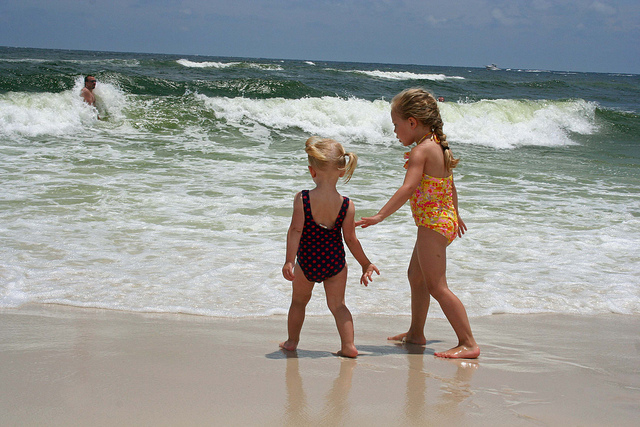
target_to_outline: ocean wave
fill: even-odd
[[[523,146],[560,146],[578,144],[573,138],[574,134],[588,135],[598,130],[595,120],[596,104],[582,100],[560,101],[500,100],[484,100],[470,103],[444,103],[440,106],[446,133],[450,141],[466,144],[481,145],[502,149],[511,149]],[[392,143],[395,139],[389,114],[390,104],[384,100],[369,101],[355,98],[345,99],[336,97],[254,100],[242,98],[210,98],[203,95],[202,100],[220,118],[226,120],[229,124],[244,130],[260,127],[277,131],[299,129],[310,134],[316,134],[349,140],[363,140],[375,142]]]
[[[419,74],[411,72],[395,72],[375,70],[374,71],[356,70],[334,70],[338,71],[359,74],[381,79],[396,80],[428,80],[432,81],[457,80],[464,80],[464,77],[458,76],[449,76],[442,74]]]
[[[44,59],[28,58],[0,58],[0,63],[6,62],[7,63],[35,63],[37,64],[46,62],[48,61]]]
[[[94,91],[97,99],[96,107],[90,106],[83,102],[79,94],[84,84],[82,77],[78,77],[73,89],[57,93],[49,93],[11,92],[4,94],[0,94],[0,135],[8,135],[28,137],[34,137],[46,135],[69,135],[82,131],[86,126],[94,124],[98,121],[98,116],[109,116],[111,120],[121,120],[125,117],[123,112],[127,105],[125,94],[118,87],[111,84],[102,82]]]
[[[315,96],[311,89],[299,82],[261,79],[246,79],[190,82],[188,87],[176,87],[172,96],[150,97],[146,94],[131,95],[116,82],[101,81],[95,92],[98,99],[97,110],[84,104],[78,95],[82,85],[82,78],[78,76],[73,89],[59,93],[8,93],[0,96],[0,133],[28,136],[69,134],[75,132],[96,120],[97,113],[109,117],[112,123],[128,123],[134,126],[142,120],[148,129],[162,129],[169,123],[183,123],[177,126],[210,126],[212,115],[225,126],[235,128],[251,137],[259,129],[284,135],[300,132],[321,135],[345,141],[355,140],[378,144],[391,145],[396,142],[389,114],[390,103],[382,99],[371,101],[353,97]],[[624,122],[619,113],[613,115],[599,108],[598,104],[580,99],[558,101],[497,99],[453,103],[447,102],[439,104],[449,142],[486,146],[498,149],[512,149],[525,146],[563,146],[579,144],[579,135],[592,135],[600,129],[599,121],[615,124]],[[153,114],[149,114],[149,101],[162,98],[163,103],[157,103]],[[193,117],[184,123],[185,117]]]
[[[260,100],[256,99],[208,97],[201,94],[201,99],[213,112],[217,117],[223,119],[230,125],[252,134],[257,127],[279,132],[297,129],[309,134],[314,134],[346,140],[355,140],[380,141],[382,137],[390,140],[392,126],[389,116],[389,105],[386,101],[378,100],[373,102],[355,98],[346,99],[333,97],[290,99],[276,98]]]
[[[561,146],[578,144],[573,138],[573,134],[588,135],[595,133],[599,128],[595,119],[597,104],[580,99],[563,101],[529,100],[513,100],[499,99],[497,100],[483,100],[476,102],[445,103],[441,105],[441,111],[445,125],[445,132],[450,140],[463,143],[489,146],[494,148],[509,149],[525,146]]]
[[[227,62],[229,63],[207,61],[203,62],[195,62],[185,59],[180,59],[175,62],[185,67],[192,68],[227,68],[235,66],[240,64],[240,62]]]
[[[243,67],[252,68],[269,71],[277,71],[284,70],[282,66],[275,64],[265,64],[250,62],[216,62],[210,61],[200,62],[196,62],[185,59],[180,59],[175,62],[185,67],[192,68],[214,68],[221,69],[237,67]]]
[[[110,65],[128,67],[139,67],[141,64],[140,60],[136,59],[122,59],[118,58],[100,59],[63,59],[55,58],[57,59],[34,58],[0,58],[0,63],[4,62],[9,63],[21,63],[44,64],[64,64],[87,65]]]
[[[69,134],[77,131],[82,128],[84,124],[96,119],[97,111],[82,102],[78,96],[76,100],[70,93],[55,94],[51,93],[39,93],[35,94],[23,93],[8,93],[0,96],[0,135],[17,135],[31,137],[45,135],[56,135]]]
[[[244,78],[242,79],[218,80],[193,82],[192,85],[195,91],[211,95],[234,97],[267,98],[279,98],[294,99],[317,96],[323,93],[295,80],[265,79],[252,79]]]

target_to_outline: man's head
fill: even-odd
[[[85,78],[85,87],[89,89],[94,89],[96,85],[96,78],[92,75],[87,75]]]

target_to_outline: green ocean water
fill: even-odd
[[[0,48],[0,307],[12,307],[31,302],[155,312],[181,312],[217,316],[249,316],[287,313],[290,285],[280,275],[293,194],[312,185],[306,169],[304,142],[311,134],[335,138],[361,157],[354,179],[338,188],[355,201],[358,217],[374,213],[403,181],[402,148],[395,138],[389,117],[389,100],[403,88],[419,86],[445,98],[440,109],[454,154],[462,160],[455,174],[462,214],[470,232],[449,248],[448,280],[473,317],[498,313],[640,313],[640,265],[635,249],[640,238],[640,76],[536,70],[489,70],[471,68],[116,53]],[[384,273],[368,288],[359,287],[354,271],[347,291],[349,307],[356,313],[408,314],[409,290],[405,275],[416,234],[407,206],[379,226],[358,232],[364,248]],[[97,109],[85,105],[78,95],[85,73],[97,76]],[[310,314],[328,314],[320,296],[311,302]]]

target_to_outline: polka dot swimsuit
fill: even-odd
[[[342,224],[347,212],[350,198],[344,197],[343,203],[336,219],[334,227],[330,229],[322,227],[315,222],[312,215],[309,197],[309,190],[302,190],[302,196],[305,219],[303,231],[301,237],[297,254],[297,260],[307,280],[314,282],[321,282],[339,273],[346,266],[345,252],[342,237]]]

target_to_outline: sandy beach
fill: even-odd
[[[293,354],[279,349],[277,344],[287,337],[285,316],[235,319],[167,314],[146,314],[46,305],[30,305],[15,309],[0,309],[0,424],[4,426],[68,425],[117,426],[178,425],[442,425],[524,426],[557,425],[575,426],[636,425],[640,412],[640,323],[639,316],[498,315],[470,319],[483,353],[478,360],[441,360],[432,353],[454,346],[454,334],[445,319],[429,319],[427,329],[429,341],[425,347],[386,342],[386,335],[403,331],[408,326],[408,317],[355,316],[356,343],[361,354],[355,361],[333,355],[340,346],[332,317],[307,317],[299,350]]]

